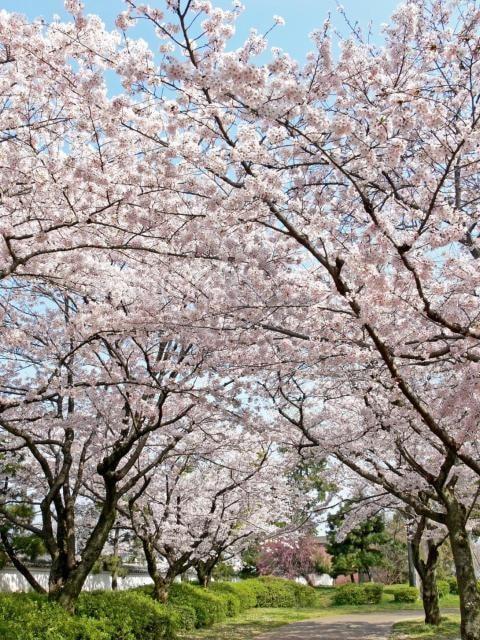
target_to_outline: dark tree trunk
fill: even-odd
[[[480,640],[480,594],[478,590],[470,544],[466,528],[467,516],[465,507],[457,502],[454,498],[450,498],[447,505],[447,524],[452,552],[454,560],[460,598],[461,624],[461,640]]]
[[[94,529],[87,542],[80,561],[71,568],[68,554],[59,554],[52,563],[51,572],[49,580],[50,588],[49,596],[51,600],[56,601],[68,611],[73,612],[76,601],[88,576],[101,553],[115,520],[116,514],[116,502],[114,489],[110,487],[107,493],[100,516]]]
[[[428,540],[427,545],[427,552],[425,560],[421,558],[421,546],[422,538],[427,522],[423,517],[417,527],[417,530],[413,538],[409,543],[409,548],[413,564],[420,577],[421,581],[422,600],[425,616],[425,623],[428,624],[438,626],[441,621],[438,590],[436,578],[436,570],[439,558],[439,549],[442,543],[436,543],[432,540]]]
[[[151,542],[147,539],[142,539],[142,543],[146,559],[148,572],[153,582],[153,595],[154,599],[165,604],[168,600],[168,591],[171,581],[166,580],[160,575],[156,558],[155,551]]]
[[[195,566],[197,577],[199,584],[207,589],[211,582],[213,570],[218,561],[207,562],[203,561],[198,561]]]
[[[118,588],[118,575],[119,547],[119,527],[117,526],[114,533],[113,548],[113,564],[111,572],[111,589],[115,592]]]
[[[435,570],[431,571],[427,570],[422,580],[422,599],[425,616],[425,622],[426,624],[438,626],[441,621],[438,591],[436,579]]]
[[[198,563],[196,567],[197,579],[200,586],[207,588],[211,581],[211,569],[210,572],[204,563]]]

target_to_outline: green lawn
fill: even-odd
[[[395,624],[393,632],[391,636],[391,640],[421,640],[431,638],[437,640],[455,640],[460,637],[460,616],[449,616],[442,621],[441,627],[435,627],[430,625],[426,625],[421,622],[415,621],[404,621]]]
[[[186,632],[180,636],[183,640],[249,640],[265,632],[290,623],[332,615],[355,613],[367,613],[408,610],[422,612],[422,605],[420,600],[416,603],[393,603],[393,595],[384,594],[381,603],[377,605],[345,606],[332,606],[331,601],[333,590],[329,588],[318,588],[318,607],[302,609],[276,608],[256,608],[248,610],[237,617],[209,628]],[[406,631],[401,631],[408,640],[419,638],[434,638],[440,640],[454,638],[459,636],[427,634],[424,625],[417,622],[403,623],[412,626],[416,634],[423,632],[423,635],[405,635]],[[446,608],[457,608],[459,604],[459,597],[450,595],[441,600],[441,607]],[[395,631],[394,639],[400,640],[403,636]],[[458,624],[454,622],[449,624]]]

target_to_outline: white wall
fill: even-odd
[[[0,570],[0,592],[11,592],[28,591],[32,589],[23,576],[12,567],[8,567]],[[111,588],[111,575],[107,573],[89,574],[83,589],[87,591],[98,590],[107,590]],[[148,574],[133,574],[118,579],[118,585],[119,589],[126,589],[148,584],[152,582]],[[48,568],[30,568],[32,574],[42,587],[48,588]]]
[[[333,586],[334,582],[333,578],[327,574],[313,574],[309,576],[314,586]],[[307,584],[307,581],[302,577],[300,577],[295,580],[302,584]]]

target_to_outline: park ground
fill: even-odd
[[[186,632],[181,636],[182,640],[250,640],[254,638],[261,640],[369,640],[374,638],[380,640],[456,640],[460,637],[459,633],[458,596],[449,595],[441,600],[441,606],[446,616],[440,628],[423,625],[421,601],[413,604],[394,603],[391,595],[385,593],[379,605],[345,606],[331,606],[331,589],[319,588],[317,607],[304,609],[268,608],[257,608],[248,610],[234,618],[210,628]]]

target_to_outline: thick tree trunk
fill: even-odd
[[[435,570],[431,571],[427,571],[422,579],[422,599],[425,616],[425,623],[428,624],[438,626],[441,621],[439,602],[438,591],[436,579]]]
[[[417,528],[417,532],[413,538],[409,543],[409,548],[413,564],[421,580],[421,585],[422,599],[425,616],[425,623],[431,625],[438,626],[441,620],[439,602],[438,590],[436,578],[436,572],[439,556],[439,549],[441,542],[436,544],[432,539],[427,542],[427,553],[424,561],[421,556],[421,546],[422,538],[426,525],[426,519],[422,519]]]
[[[162,578],[157,574],[154,579],[154,583],[153,594],[154,599],[164,604],[166,604],[168,600],[168,593],[170,585]]]
[[[113,488],[106,498],[100,515],[96,525],[87,542],[80,561],[72,568],[67,554],[60,554],[52,563],[51,573],[49,580],[50,590],[49,595],[50,599],[57,602],[68,611],[73,612],[76,601],[89,574],[102,551],[115,520],[116,514],[116,503]]]
[[[211,577],[208,574],[207,570],[203,563],[198,563],[196,567],[196,573],[198,582],[201,587],[208,588]]]
[[[195,568],[196,573],[199,584],[207,589],[211,582],[213,570],[217,562],[204,562],[200,561],[196,563]]]
[[[159,574],[155,551],[152,544],[146,539],[142,539],[142,543],[145,555],[148,571],[154,585],[153,588],[153,595],[154,599],[165,604],[168,600],[168,591],[171,581],[165,579]]]
[[[478,590],[470,544],[466,527],[467,515],[464,507],[453,499],[448,501],[447,512],[447,524],[452,552],[454,560],[458,584],[460,599],[461,625],[461,640],[480,640],[480,594]]]

